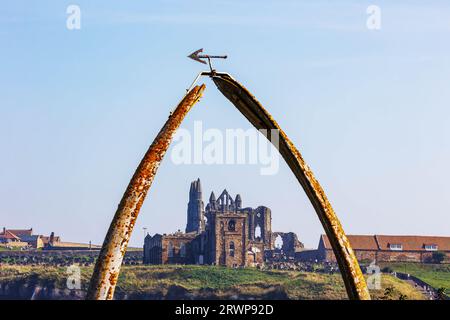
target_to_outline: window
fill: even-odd
[[[168,245],[168,257],[173,257],[174,255],[174,248],[171,242],[169,242]]]
[[[183,243],[181,243],[180,248],[180,255],[181,257],[185,257],[186,255],[186,245]]]
[[[438,250],[438,246],[434,244],[427,244],[425,245],[424,246],[426,251],[436,251]]]
[[[234,242],[230,242],[229,249],[229,253],[230,257],[234,257],[235,251],[235,247]]]
[[[234,220],[230,220],[228,224],[228,230],[231,231],[235,231],[236,224]]]
[[[403,250],[402,244],[389,244],[389,246],[390,250],[399,251]]]
[[[261,239],[261,227],[258,225],[260,224],[258,224],[255,229],[255,238],[257,239]]]
[[[283,240],[281,236],[282,235],[278,235],[275,240],[275,248],[280,249],[283,247]]]

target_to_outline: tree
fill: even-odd
[[[439,263],[441,263],[445,260],[446,256],[446,254],[445,253],[441,251],[437,251],[432,254],[432,258],[433,262],[441,264]]]
[[[439,288],[437,291],[437,295],[439,300],[446,300],[446,296],[445,293],[446,289],[443,287]]]

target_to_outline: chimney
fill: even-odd
[[[51,232],[49,240],[49,245],[53,246],[54,240],[54,232]]]
[[[3,228],[3,234],[7,233],[6,232],[6,228],[4,226]]]

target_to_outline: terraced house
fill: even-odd
[[[89,250],[93,249],[98,250],[101,246],[81,243],[65,242],[61,241],[61,236],[56,236],[53,232],[48,236],[33,234],[33,229],[9,229],[3,228],[3,230],[0,234],[0,246],[10,249],[19,249],[24,250],[32,249],[55,250]]]
[[[33,228],[27,229],[6,229],[5,226],[0,234],[0,244],[5,247],[18,248],[25,247],[40,248],[44,247],[44,243],[41,235],[33,235]]]
[[[394,262],[433,262],[433,253],[440,251],[445,254],[444,262],[450,262],[450,237],[430,236],[417,236],[407,235],[403,236],[395,235],[347,235],[358,261]],[[303,251],[297,255],[299,260],[314,260],[332,262],[337,262],[327,235],[321,235],[319,242],[318,249],[314,250]]]

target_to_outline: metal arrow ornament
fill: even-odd
[[[203,59],[207,59],[211,70],[212,72],[213,70],[211,62],[211,59],[226,59],[227,57],[227,55],[214,55],[198,54],[203,52],[203,48],[199,49],[190,54],[188,57],[198,62],[205,64],[207,64],[206,61],[202,60]]]

